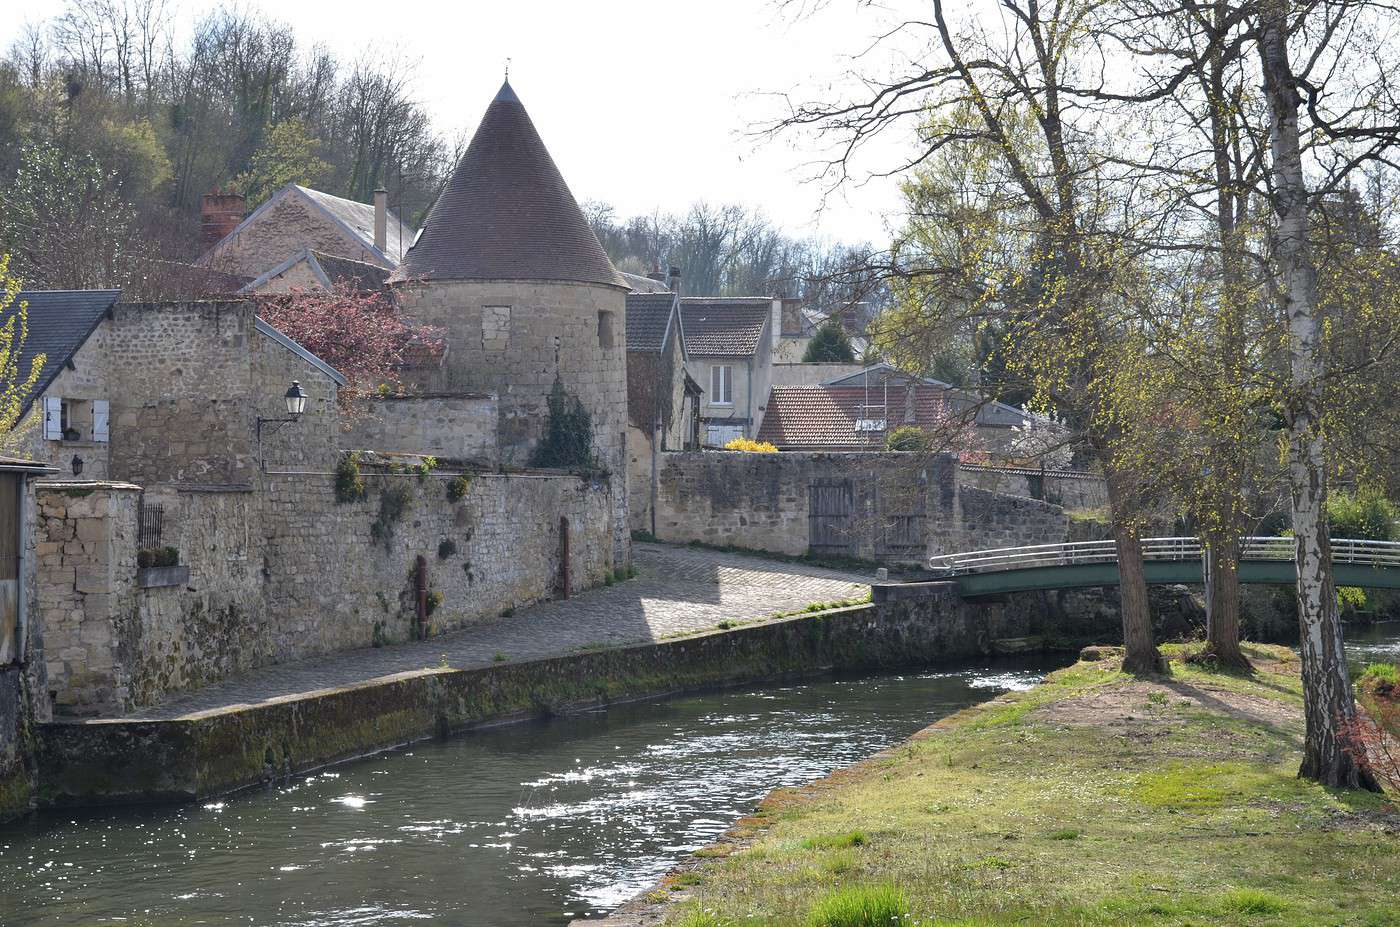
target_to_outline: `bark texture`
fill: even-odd
[[[1167,667],[1154,642],[1147,585],[1144,573],[1140,533],[1137,521],[1129,515],[1133,508],[1125,499],[1121,475],[1109,471],[1107,482],[1110,507],[1120,578],[1120,603],[1125,651],[1123,671],[1139,675],[1163,673]]]
[[[1325,439],[1319,423],[1323,386],[1322,338],[1317,311],[1317,279],[1309,242],[1309,195],[1301,154],[1298,111],[1301,102],[1288,50],[1289,4],[1284,0],[1265,0],[1259,14],[1258,41],[1266,100],[1269,105],[1274,205],[1278,221],[1275,250],[1284,314],[1287,321],[1291,396],[1288,410],[1289,444],[1288,463],[1296,550],[1301,659],[1306,726],[1303,761],[1298,775],[1335,787],[1378,789],[1375,779],[1356,762],[1340,730],[1356,713],[1343,647],[1342,631],[1331,570],[1330,542],[1325,514],[1327,493]]]

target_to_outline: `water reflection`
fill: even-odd
[[[6,927],[36,924],[254,925],[269,927],[415,924],[428,919],[502,927],[565,923],[572,917],[604,912],[645,889],[680,857],[714,840],[773,787],[803,783],[888,746],[941,716],[1001,692],[1033,685],[1047,664],[1027,661],[920,675],[835,680],[634,705],[506,727],[371,758],[263,791],[196,806],[42,817],[0,830],[0,920]]]

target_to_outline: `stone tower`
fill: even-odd
[[[595,455],[610,472],[616,520],[615,562],[627,561],[625,294],[629,291],[588,224],[517,95],[507,81],[501,87],[415,241],[391,279],[401,291],[400,302],[409,317],[444,329],[448,349],[441,369],[419,386],[439,392],[487,392],[499,395],[498,439],[503,463],[526,466],[546,427],[548,397],[556,378],[591,414]]]

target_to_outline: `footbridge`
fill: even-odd
[[[964,597],[992,596],[1010,592],[1118,585],[1120,580],[1116,548],[1114,541],[1094,541],[983,550],[931,557],[928,565],[939,577],[955,581]],[[1400,588],[1400,542],[1332,539],[1333,574],[1336,585],[1375,588]],[[1203,552],[1199,539],[1187,537],[1143,538],[1144,573],[1149,584],[1201,583],[1203,579]],[[1240,582],[1292,585],[1296,580],[1295,541],[1289,537],[1242,537],[1242,555],[1239,570]]]

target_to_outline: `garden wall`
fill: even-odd
[[[366,474],[363,500],[338,502],[331,475],[272,473],[258,492],[170,486],[153,487],[143,500],[146,508],[161,507],[161,545],[179,549],[180,569],[137,572],[139,486],[93,482],[42,486],[34,525],[40,569],[35,612],[44,621],[49,692],[58,711],[66,715],[116,714],[153,703],[166,693],[197,687],[262,665],[407,639],[416,633],[415,561],[422,555],[434,608],[428,631],[457,628],[557,594],[560,579],[560,517],[569,519],[572,589],[597,585],[613,567],[609,484],[561,474],[486,474],[473,477],[460,499],[448,500],[449,475]]]
[[[929,457],[896,453],[781,453],[700,452],[661,454],[655,534],[663,541],[735,546],[792,555],[844,556],[918,565],[933,554],[988,547],[1063,542],[1068,522],[1060,506],[967,485],[952,455]]]
[[[1045,501],[1069,509],[1099,509],[1107,506],[1107,494],[1106,483],[1101,475],[1087,472],[973,465],[964,465],[959,467],[959,478],[965,484],[988,490]]]

